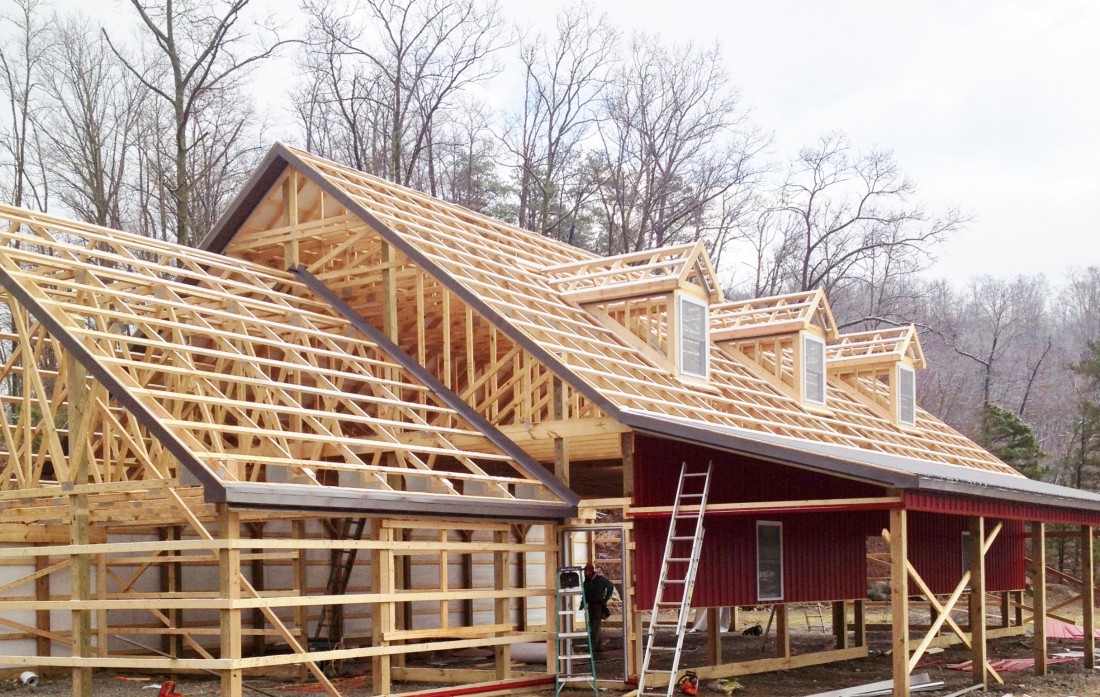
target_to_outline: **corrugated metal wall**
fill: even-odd
[[[963,532],[967,530],[969,517],[911,511],[908,515],[908,553],[910,561],[933,592],[946,594],[953,591],[963,573]],[[1025,588],[1026,582],[1025,549],[1025,525],[1019,521],[1004,521],[1004,526],[986,556],[986,590],[991,591],[1017,590]],[[986,519],[987,534],[996,526],[997,519]],[[910,592],[917,595],[920,591],[911,582]]]
[[[877,511],[849,513],[834,513],[763,516],[758,519],[783,522],[784,600],[788,602],[807,602],[862,598],[866,595],[866,537],[882,529],[886,514]],[[756,516],[712,516],[706,520],[706,532],[692,604],[697,607],[759,604],[756,589]],[[635,538],[637,561],[636,573],[639,607],[648,610],[653,600],[668,527],[668,520],[651,518],[635,521]]]
[[[905,507],[910,510],[920,510],[958,515],[983,515],[987,517],[1007,520],[1038,521],[1049,523],[1100,526],[1100,515],[1035,505],[1011,500],[978,500],[946,495],[931,494],[920,492],[905,492]]]
[[[783,522],[784,562],[784,602],[818,602],[864,598],[867,591],[866,537],[877,535],[889,524],[886,510],[840,512],[812,512],[778,515],[713,515],[707,517],[705,541],[692,603],[695,607],[758,604],[756,588],[756,520]],[[635,500],[638,506],[670,505],[674,498],[681,462],[714,463],[711,503],[839,498],[883,497],[884,491],[878,487],[672,441],[639,436],[636,449]],[[962,533],[967,527],[967,515],[989,513],[982,507],[971,511],[965,504],[956,516],[914,511],[909,515],[909,559],[936,593],[951,593],[962,574]],[[640,610],[651,608],[668,530],[668,518],[636,518],[635,527],[637,599]],[[1026,582],[1024,524],[1009,519],[986,559],[989,591],[1022,589]],[[920,500],[927,506],[945,505],[933,496]],[[997,523],[989,520],[987,530]]]
[[[704,467],[709,460],[714,462],[711,498],[712,503],[838,498],[884,497],[884,488],[795,468],[757,460],[689,444],[638,435],[635,450],[635,506],[672,505],[682,464],[686,460],[691,466]]]

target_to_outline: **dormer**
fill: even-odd
[[[823,291],[819,290],[724,303],[711,308],[711,340],[739,358],[760,368],[758,372],[777,389],[812,410],[824,410],[827,406],[826,344],[837,336],[835,320]]]
[[[915,372],[925,368],[925,359],[915,327],[909,326],[840,335],[835,342],[827,347],[828,375],[850,386],[866,405],[903,428],[914,427],[916,422]]]
[[[639,350],[657,365],[688,381],[707,381],[709,374],[709,313],[711,305],[721,300],[721,292],[713,266],[702,242],[544,267],[543,271],[548,280],[564,299],[581,307],[626,342]]]

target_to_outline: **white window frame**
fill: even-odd
[[[689,296],[677,294],[677,301],[677,365],[681,374],[705,380],[709,380],[709,309],[707,303]],[[703,309],[702,342],[702,358],[703,370],[701,374],[684,369],[684,342],[683,338],[684,316],[683,305],[686,303]]]
[[[916,383],[915,370],[908,366],[900,364],[896,367],[898,372],[897,379],[897,416],[899,423],[911,426],[915,426],[916,418]],[[902,392],[903,386],[902,374],[907,372],[910,376],[912,388],[911,400],[912,406],[912,420],[908,420],[904,418],[903,405],[905,400]]]
[[[827,371],[825,355],[825,341],[813,335],[805,334],[801,336],[802,344],[801,348],[802,378],[802,393],[804,401],[810,404],[821,406],[825,406],[827,401]],[[807,380],[808,372],[808,352],[805,347],[809,341],[818,344],[821,348],[821,401],[814,399],[808,394],[807,388],[808,384]]]
[[[756,595],[758,601],[782,601],[784,597],[785,579],[784,548],[782,527],[782,522],[776,521],[756,521]],[[778,528],[779,534],[779,575],[778,582],[779,592],[778,596],[764,596],[761,591],[760,529],[766,527]]]

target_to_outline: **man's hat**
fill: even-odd
[[[584,568],[584,572],[587,574],[595,573],[595,568],[593,564],[592,563],[588,563]]]

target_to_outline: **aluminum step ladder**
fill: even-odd
[[[704,472],[692,472],[685,461],[682,466],[651,617],[637,693],[638,697],[664,696],[669,697],[674,694],[685,632],[704,534],[704,513],[708,498],[711,478],[712,462],[708,462]],[[671,651],[672,657],[671,667],[667,670],[652,668],[655,653]],[[660,612],[673,609],[677,614],[674,622],[661,621]],[[665,686],[651,687],[647,685],[660,675],[667,676],[669,682]],[[681,510],[686,506],[694,509],[686,513]]]
[[[556,675],[555,696],[559,695],[564,688],[571,684],[582,683],[590,684],[594,694],[598,695],[594,653],[588,623],[588,610],[584,592],[584,581],[583,566],[569,566],[558,569],[556,616]],[[583,625],[577,620],[583,616]]]

